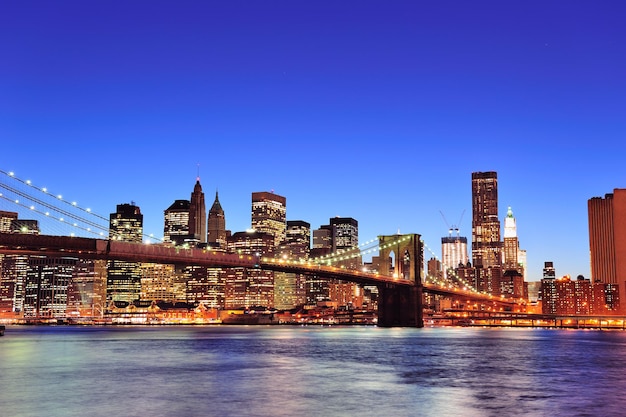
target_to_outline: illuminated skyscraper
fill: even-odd
[[[172,243],[179,246],[189,239],[190,232],[189,229],[190,207],[190,202],[187,200],[175,200],[164,212],[164,237],[163,241],[166,243]]]
[[[189,233],[194,240],[203,243],[207,241],[207,228],[206,230],[207,223],[205,201],[204,194],[201,186],[199,177],[198,177],[191,196],[189,214]]]
[[[252,192],[252,229],[261,232],[268,233],[274,237],[274,246],[276,247],[285,240],[286,234],[286,198],[270,192]]]
[[[141,272],[140,263],[114,260],[109,262],[107,280],[107,302],[114,301],[121,301],[130,303],[140,298],[141,284]],[[109,238],[111,239],[137,243],[141,243],[143,234],[143,216],[140,211],[139,207],[132,203],[117,205],[117,212],[110,214]]]
[[[489,171],[491,172],[476,172],[472,173],[472,261],[475,267],[487,268],[501,265],[500,222],[498,218],[498,205],[497,172]]]
[[[27,283],[28,275],[30,268],[30,255],[0,255],[0,312],[15,313],[23,312],[25,296],[25,290]],[[30,220],[18,219],[17,213],[1,211],[0,214],[0,226],[3,232],[30,234],[39,234],[40,230],[37,220]]]
[[[517,235],[516,222],[512,212],[511,207],[508,207],[507,215],[504,221],[504,267],[507,269],[519,269],[518,253],[519,251],[519,244]]]
[[[17,220],[18,216],[18,213],[14,212],[0,211],[0,232],[4,232],[7,233],[11,231],[11,224],[13,220]]]
[[[464,267],[468,262],[467,241],[467,237],[455,236],[450,236],[446,237],[442,237],[442,266],[444,275],[446,280],[455,275],[455,271],[461,263]]]
[[[256,306],[273,307],[274,301],[274,276],[272,271],[247,268],[226,268],[225,302],[225,308],[238,308]],[[268,233],[255,231],[237,232],[228,238],[228,250],[246,255],[255,255],[267,253],[274,253],[274,236]]]
[[[65,318],[68,303],[67,296],[68,286],[72,278],[78,259],[70,257],[61,257],[29,256],[29,265],[24,292],[24,316],[35,318]]]
[[[215,200],[209,212],[208,219],[208,243],[212,246],[218,246],[221,248],[225,249],[227,245],[227,238],[228,234],[226,230],[225,216],[224,211],[219,201],[217,192],[216,190]]]
[[[283,310],[291,309],[297,306],[304,305],[306,301],[305,280],[305,276],[301,274],[290,273],[286,272],[274,272],[274,296],[275,308]],[[282,243],[277,250],[277,256],[292,260],[300,260],[309,258],[311,242],[311,231],[309,223],[302,221],[287,221],[286,240]]]

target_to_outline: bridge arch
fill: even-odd
[[[419,234],[411,234],[399,235],[378,236],[380,264],[378,272],[382,275],[392,275],[400,280],[413,282],[416,284],[408,287],[390,283],[378,285],[379,294],[378,315],[378,325],[384,327],[398,326],[423,327],[422,277],[423,273],[423,245]]]
[[[379,272],[382,275],[393,275],[397,277],[413,281],[418,285],[422,285],[423,255],[423,246],[420,234],[409,234],[399,235],[384,235],[378,236],[379,242],[380,269]],[[392,257],[392,262],[387,261]]]

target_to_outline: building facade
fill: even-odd
[[[208,220],[208,232],[207,241],[211,247],[216,248],[214,247],[225,249],[227,246],[227,240],[228,234],[226,227],[225,214],[218,197],[218,192],[216,191],[215,199],[209,211]]]
[[[194,240],[199,243],[206,243],[207,239],[207,223],[205,199],[200,182],[200,178],[198,177],[194,186],[194,190],[191,194],[189,216],[189,233]]]
[[[604,198],[595,197],[588,200],[588,217],[591,276],[592,281],[599,281],[603,283],[617,285],[622,299],[626,299],[626,189],[614,189],[613,193],[606,194]]]
[[[256,231],[271,234],[274,238],[274,247],[276,247],[284,241],[286,236],[286,198],[271,192],[252,192],[252,212],[251,227]]]
[[[107,287],[107,303],[118,301],[129,303],[140,299],[141,287],[141,263],[114,260],[108,262]],[[111,239],[137,243],[141,243],[143,234],[143,217],[139,207],[132,203],[117,205],[117,209],[115,213],[110,213],[109,238]]]
[[[498,216],[498,193],[497,172],[489,171],[491,172],[476,172],[472,173],[472,262],[475,267],[482,268],[501,266],[501,255],[500,222]]]
[[[168,244],[181,245],[185,243],[189,238],[190,232],[189,226],[190,214],[190,204],[189,200],[175,200],[164,212],[164,236],[163,241]]]

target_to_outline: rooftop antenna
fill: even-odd
[[[197,163],[197,179],[199,182],[200,176],[200,163]]]

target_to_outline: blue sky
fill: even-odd
[[[587,200],[626,186],[626,117],[626,3],[619,1],[262,1],[127,1],[25,1],[0,5],[0,167],[107,216],[118,204],[134,201],[143,211],[146,233],[163,234],[163,212],[175,199],[190,198],[198,169],[209,207],[218,188],[228,227],[233,232],[249,229],[251,192],[272,190],[287,198],[287,219],[308,221],[315,229],[336,215],[358,219],[361,242],[381,234],[416,233],[440,256],[440,239],[449,229],[441,214],[471,240],[471,171],[498,171],[500,219],[512,205],[522,249],[528,250],[529,280],[540,280],[544,260],[554,261],[557,275],[589,275]]]

